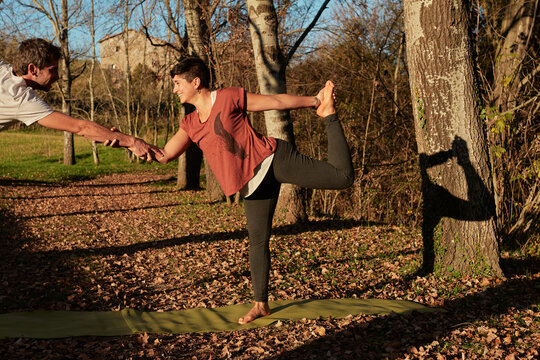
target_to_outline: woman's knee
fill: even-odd
[[[352,171],[347,171],[342,177],[342,181],[340,185],[340,189],[344,189],[348,188],[353,185],[354,181],[354,172]]]

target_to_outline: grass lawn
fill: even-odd
[[[7,178],[49,182],[59,182],[80,179],[88,179],[107,174],[145,171],[168,172],[177,167],[177,161],[164,165],[157,163],[136,162],[130,163],[124,149],[105,148],[101,143],[97,145],[100,162],[97,166],[93,163],[92,148],[92,143],[81,136],[74,136],[76,164],[71,166],[63,165],[63,132],[40,129],[35,131],[15,130],[0,132],[0,147],[1,151],[0,166],[0,176]]]

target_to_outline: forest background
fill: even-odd
[[[0,2],[0,59],[10,63],[18,41],[38,35],[64,47],[66,75],[53,90],[43,96],[53,107],[107,126],[112,126],[161,146],[174,134],[185,111],[173,95],[168,70],[176,60],[193,52],[188,34],[190,24],[183,21],[188,6],[199,6],[201,27],[208,31],[208,42],[203,45],[207,59],[213,70],[215,87],[240,86],[252,92],[260,92],[255,66],[255,56],[250,35],[246,1],[185,2],[165,0],[98,2],[87,0],[53,2],[10,0]],[[351,148],[356,175],[355,185],[344,191],[302,191],[302,198],[308,213],[343,217],[415,227],[419,227],[422,221],[421,177],[412,111],[418,106],[411,98],[405,43],[402,5],[400,1],[370,1],[356,0],[316,2],[284,0],[274,2],[278,21],[278,36],[282,56],[290,55],[285,72],[288,93],[306,95],[315,95],[328,78],[336,84],[339,113]],[[518,248],[535,255],[539,254],[538,221],[540,202],[540,159],[538,81],[540,68],[537,1],[474,0],[469,5],[470,20],[478,78],[482,116],[488,136],[497,205],[497,228],[504,246]],[[127,33],[126,29],[135,29],[165,42],[173,55],[158,71],[143,63],[123,71],[99,68],[98,43],[101,34]],[[296,144],[303,153],[313,157],[325,159],[325,126],[310,109],[292,112]],[[501,51],[512,35],[512,26],[519,22],[516,10],[527,8],[530,27],[522,41],[524,49],[513,56],[511,75],[500,78]],[[263,114],[253,114],[252,121],[259,132],[266,133]],[[500,102],[501,94],[508,100]]]

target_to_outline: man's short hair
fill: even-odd
[[[33,63],[38,69],[42,69],[47,66],[50,65],[61,57],[61,52],[60,48],[45,40],[40,38],[33,38],[22,41],[19,45],[17,53],[15,54],[12,66],[15,73],[20,76],[27,74],[29,64]]]
[[[201,87],[208,89],[210,85],[210,73],[209,69],[203,60],[199,58],[195,57],[190,57],[183,59],[174,66],[170,72],[171,77],[174,77],[175,75],[179,75],[185,78],[186,80],[191,82],[194,79],[198,77],[201,82]]]

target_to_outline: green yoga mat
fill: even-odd
[[[354,299],[326,299],[322,300],[289,300],[270,302],[272,314],[244,325],[237,324],[237,319],[247,313],[253,304],[234,305],[211,309],[203,308],[166,312],[144,312],[128,309],[117,311],[94,312],[54,311],[37,311],[0,314],[0,338],[17,338],[21,337],[38,338],[58,338],[80,336],[117,336],[141,333],[168,333],[177,334],[201,332],[231,331],[266,326],[279,321],[293,321],[302,319],[329,318],[344,318],[350,314],[355,315],[361,314],[382,315],[394,312],[399,314],[414,311],[424,312],[437,310],[409,301],[373,299],[362,300]]]

